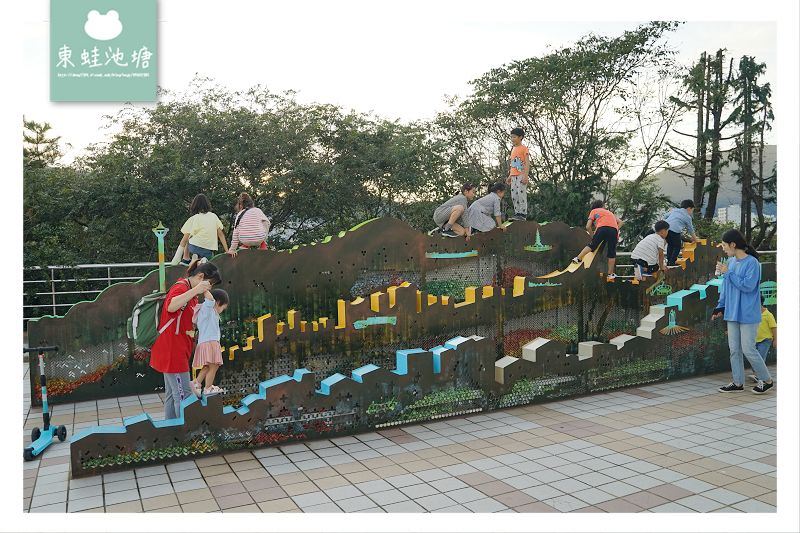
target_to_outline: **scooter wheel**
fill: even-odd
[[[24,451],[24,460],[27,461],[31,461],[34,459],[33,450],[32,448],[25,448]]]
[[[58,439],[62,442],[66,440],[67,435],[67,431],[66,426],[62,425],[58,427],[57,431],[57,435]]]
[[[31,433],[31,442],[35,441],[39,439],[41,435],[41,431],[38,427],[34,427]]]

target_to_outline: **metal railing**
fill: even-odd
[[[93,298],[114,283],[122,281],[133,281],[138,280],[158,266],[158,262],[144,262],[142,263],[93,264],[85,264],[70,266],[57,265],[42,267],[31,267],[24,269],[23,290],[23,317],[25,321],[49,314],[62,315],[75,304]],[[79,275],[83,272],[88,272],[86,278]]]

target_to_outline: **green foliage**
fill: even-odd
[[[662,193],[656,179],[652,177],[637,181],[619,181],[611,188],[609,200],[609,207],[624,223],[621,229],[621,237],[628,246],[634,246],[652,226],[658,219],[659,214],[664,212],[672,205],[670,199]]]
[[[458,279],[451,279],[447,280],[442,280],[430,281],[425,284],[425,289],[428,294],[437,296],[446,295],[458,300],[464,300],[465,296],[465,288],[470,284]]]
[[[438,117],[436,123],[453,141],[448,147],[447,156],[452,168],[485,184],[508,176],[507,156],[510,150],[508,132],[516,125],[526,129],[526,142],[532,149],[530,200],[533,218],[540,220],[561,220],[572,225],[582,225],[592,198],[617,171],[631,150],[630,143],[633,131],[623,131],[611,125],[620,115],[633,112],[620,104],[636,95],[638,75],[648,68],[657,68],[674,54],[662,41],[663,34],[678,27],[676,22],[652,22],[616,37],[586,36],[571,46],[555,50],[543,56],[519,60],[490,71],[472,82],[474,93],[459,103],[453,102],[453,110]]]

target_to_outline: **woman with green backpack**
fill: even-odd
[[[194,305],[198,303],[198,297],[222,281],[217,267],[213,263],[193,261],[189,266],[186,277],[180,279],[169,288],[161,308],[158,335],[151,349],[150,366],[155,370],[164,374],[165,388],[165,419],[177,418],[180,414],[181,401],[192,393],[190,382],[189,363],[193,348],[193,323]]]

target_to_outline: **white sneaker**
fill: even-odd
[[[573,262],[571,263],[580,264],[582,262],[578,257],[574,257],[571,261]]]
[[[636,280],[641,281],[643,280],[642,267],[640,264],[635,264],[634,267],[634,276]]]
[[[617,276],[615,275],[617,274],[609,274],[607,277],[607,281],[614,281]]]
[[[756,375],[755,374],[751,374],[749,377],[753,382],[757,383],[759,381]]]

